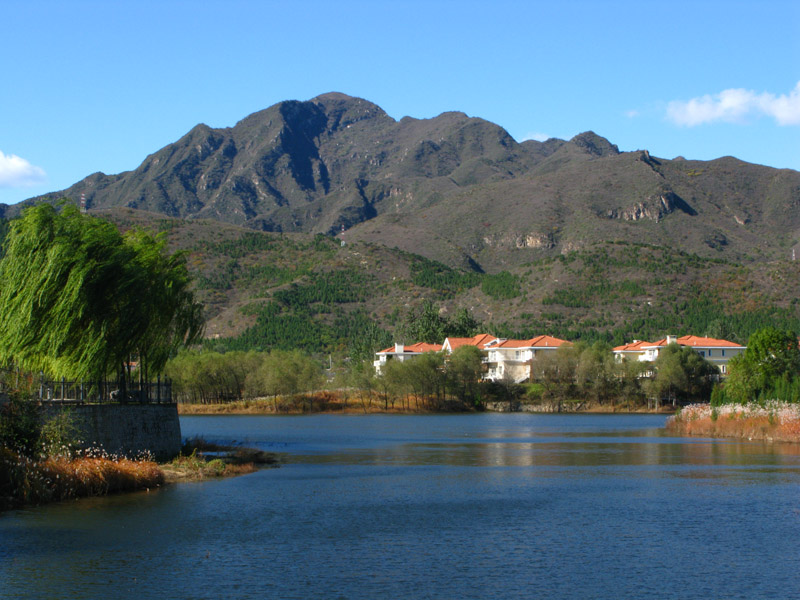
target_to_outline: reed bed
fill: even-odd
[[[713,437],[731,437],[772,441],[800,442],[800,404],[777,401],[770,401],[765,403],[733,404],[714,406],[707,404],[697,404],[686,406],[667,420],[666,427],[669,431],[682,435]]]
[[[0,507],[4,508],[57,501],[153,488],[164,483],[164,474],[156,463],[148,456],[132,459],[107,455],[103,453],[90,451],[74,456],[51,456],[37,460],[25,457],[4,448],[0,448]]]

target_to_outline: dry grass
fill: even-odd
[[[727,405],[713,408],[709,405],[692,405],[685,407],[677,414],[668,420],[666,426],[667,430],[683,435],[710,437],[731,437],[755,440],[800,442],[800,405],[781,402],[770,402],[763,406],[758,404],[738,405]]]
[[[81,497],[94,496],[153,488],[164,483],[164,475],[156,463],[149,459],[136,460],[103,456],[82,456],[73,458],[58,456],[37,460],[26,458],[6,449],[0,449],[0,508],[57,501]]]
[[[338,413],[346,414],[383,413],[409,413],[432,412],[419,408],[423,405],[418,401],[410,401],[406,404],[398,400],[393,403],[389,402],[387,407],[385,401],[376,395],[364,401],[359,397],[346,395],[342,393],[325,391],[293,398],[280,397],[274,398],[258,398],[219,404],[194,404],[178,403],[178,411],[180,415],[267,414],[279,414]]]

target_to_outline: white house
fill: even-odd
[[[442,345],[434,344],[428,344],[420,342],[412,345],[405,345],[397,343],[392,347],[376,352],[376,359],[373,363],[377,373],[381,374],[383,366],[390,360],[398,360],[402,362],[413,358],[427,352],[438,352],[442,350]]]
[[[543,354],[557,351],[563,345],[572,345],[567,341],[543,334],[527,340],[505,339],[498,339],[491,343],[487,344],[485,350],[486,356],[484,360],[487,364],[488,371],[485,378],[493,381],[508,379],[518,383],[531,379],[531,363]]]
[[[651,362],[655,360],[663,349],[672,342],[683,346],[691,347],[707,360],[718,367],[722,375],[726,375],[728,364],[731,358],[745,351],[747,347],[725,340],[689,335],[678,337],[669,335],[665,338],[653,343],[640,342],[638,348],[627,348],[634,345],[630,344],[613,349],[616,356],[628,356],[632,359]]]
[[[645,347],[652,346],[651,342],[639,340],[634,340],[633,342],[612,348],[614,355],[617,362],[621,362],[622,360],[639,361],[647,360],[643,357],[646,352]]]
[[[447,338],[442,345],[420,343],[409,345],[395,344],[394,348],[389,348],[376,353],[376,359],[373,364],[379,375],[383,367],[389,360],[408,360],[427,352],[443,351],[449,354],[458,348],[467,345],[474,346],[482,351],[484,363],[487,370],[484,378],[495,381],[507,379],[520,383],[531,378],[531,363],[544,353],[554,352],[560,347],[570,342],[546,335],[542,335],[526,340],[521,340],[498,338],[489,334],[479,334],[470,338]]]

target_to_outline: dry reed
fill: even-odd
[[[147,489],[161,485],[164,481],[164,475],[155,462],[148,457],[137,459],[109,456],[95,451],[74,457],[52,456],[37,460],[25,457],[3,448],[0,452],[0,506],[4,507],[28,505],[84,497]]]
[[[800,442],[800,405],[776,401],[771,401],[763,405],[754,403],[743,405],[732,404],[715,407],[705,404],[696,404],[685,407],[667,421],[666,428],[670,431],[682,435],[713,437],[732,437],[756,440]]]

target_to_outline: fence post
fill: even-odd
[[[161,401],[161,378],[160,373],[157,378],[157,402],[160,403]]]

